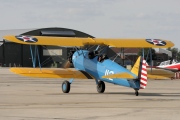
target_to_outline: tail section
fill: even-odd
[[[146,66],[146,62],[143,58],[142,63],[142,68],[140,74],[140,89],[145,89],[145,88],[147,84],[147,71]]]
[[[142,62],[141,57],[138,57],[137,61],[136,62],[131,70],[131,72],[135,74],[137,76],[139,76],[139,71],[141,68],[141,60]]]
[[[131,70],[131,72],[138,76],[139,83],[138,81],[138,84],[140,85],[138,85],[140,89],[144,89],[146,87],[147,83],[147,71],[146,67],[147,65],[145,60],[141,57],[139,57]]]

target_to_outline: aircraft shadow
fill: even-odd
[[[67,93],[70,95],[108,95],[106,94],[111,95],[135,95],[135,93],[133,92],[106,92],[104,93]],[[157,96],[172,97],[180,97],[180,93],[143,93],[139,92],[139,96]],[[55,94],[51,93],[53,94],[46,94],[49,95],[62,95],[62,94],[66,95],[68,94],[62,93]]]
[[[162,96],[169,97],[167,96],[172,97],[180,97],[180,93],[143,93],[139,92],[139,96]],[[122,92],[124,93],[120,92],[109,92],[107,93],[103,93],[106,94],[116,94],[120,95],[118,94],[127,95],[135,95],[135,93],[133,92]]]

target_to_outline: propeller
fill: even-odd
[[[64,67],[65,68],[70,68],[72,64],[72,57],[75,51],[76,50],[70,50],[70,52],[68,54],[68,60],[65,62]]]
[[[71,64],[69,60],[67,60],[64,65],[64,68],[70,68],[72,63]]]

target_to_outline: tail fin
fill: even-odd
[[[131,70],[131,72],[138,76],[139,82],[140,80],[139,85],[140,87],[138,88],[143,89],[146,87],[147,83],[147,71],[146,67],[147,65],[145,60],[141,57],[139,57]]]

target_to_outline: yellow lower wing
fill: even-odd
[[[174,77],[174,72],[173,72],[166,70],[160,69],[152,68],[152,71],[151,68],[147,68],[147,72],[148,76],[146,76],[150,79],[169,79]]]
[[[70,78],[85,79],[93,79],[93,77],[88,74],[84,72],[78,71],[74,69],[62,69],[46,68],[42,68],[40,71],[40,68],[11,68],[10,71],[15,73],[18,74],[29,77],[47,78]]]

